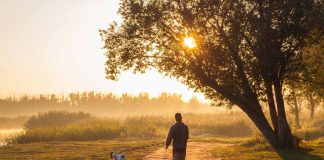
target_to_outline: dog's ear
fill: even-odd
[[[113,159],[113,153],[112,151],[110,155],[111,159]]]

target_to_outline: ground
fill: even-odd
[[[163,147],[163,139],[149,140],[120,139],[110,141],[106,140],[98,141],[76,142],[51,142],[41,143],[23,144],[0,147],[0,160],[25,159],[51,159],[55,160],[62,159],[76,160],[91,159],[110,159],[108,154],[112,151],[120,151],[126,154],[128,160],[149,160],[170,159],[171,153],[170,149],[166,151]],[[251,146],[241,145],[241,142],[247,140],[242,138],[191,138],[188,144],[187,160],[195,160],[199,159],[210,160],[235,160],[260,159],[281,160],[279,159],[292,160],[304,159],[313,160],[324,160],[324,139],[319,139],[302,143],[301,145],[302,149],[295,151],[286,150],[277,152],[269,147]]]
[[[305,141],[301,142],[299,149],[291,150],[282,150],[276,151],[267,145],[264,144],[252,146],[237,144],[230,147],[221,147],[215,148],[211,151],[213,156],[213,157],[217,157],[223,160],[258,160],[262,159],[269,160],[324,160],[324,138],[314,140],[310,141]]]
[[[216,140],[207,141],[205,140],[194,139],[194,140],[189,141],[187,150],[188,150],[186,158],[188,160],[197,160],[201,159],[206,160],[222,160],[212,155],[212,149],[221,147],[225,147],[226,148],[234,145],[234,143],[224,141]],[[153,152],[146,156],[145,156],[144,160],[151,160],[166,159],[170,160],[172,156],[172,151],[171,149],[165,150],[162,146],[162,148],[157,149]]]

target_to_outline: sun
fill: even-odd
[[[194,38],[190,37],[186,37],[186,39],[185,37],[183,42],[185,46],[191,49],[196,47],[196,42]]]

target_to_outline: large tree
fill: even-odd
[[[315,2],[311,0],[283,0],[279,1],[249,0],[245,1],[239,0],[172,0],[121,0],[119,12],[123,19],[121,24],[114,23],[106,30],[100,32],[107,50],[106,74],[108,79],[116,80],[121,71],[130,69],[141,73],[148,69],[153,67],[163,74],[177,78],[183,83],[199,92],[203,93],[210,99],[216,102],[224,102],[238,106],[245,112],[272,146],[276,148],[290,148],[296,146],[297,142],[292,134],[286,118],[282,87],[284,82],[286,67],[289,61],[303,44],[303,40],[309,29],[310,19],[315,7]],[[260,102],[263,98],[267,100],[273,128],[265,117]]]

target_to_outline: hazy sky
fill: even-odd
[[[174,79],[164,78],[155,71],[151,71],[143,75],[135,75],[130,72],[123,73],[117,82],[112,81],[105,79],[104,66],[105,59],[104,52],[102,48],[103,44],[97,30],[107,28],[108,24],[114,20],[120,21],[117,16],[118,0],[0,0],[0,75],[1,79],[0,88],[0,95],[5,96],[16,94],[63,93],[82,91],[91,91],[112,92],[118,94],[129,92],[135,94],[142,92],[148,92],[155,96],[163,92],[174,92],[183,94],[184,99],[187,99],[193,95],[193,91],[189,91],[187,87],[181,84]],[[202,98],[200,94],[196,96]]]

